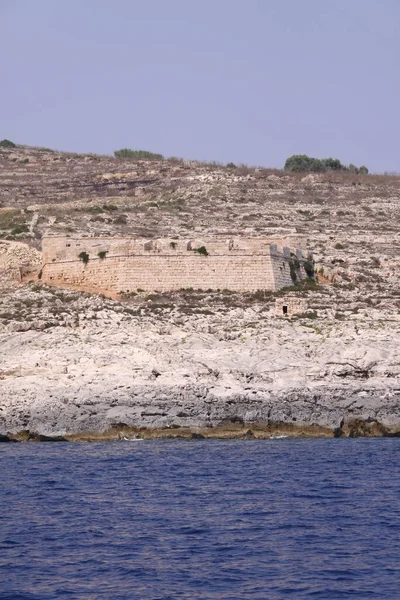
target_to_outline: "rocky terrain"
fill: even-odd
[[[400,338],[400,294],[398,286],[400,231],[400,177],[345,174],[306,175],[243,167],[237,168],[179,160],[127,161],[107,157],[72,155],[39,148],[0,149],[0,434],[6,439],[38,439],[38,435],[80,439],[146,436],[225,436],[268,437],[272,435],[396,435],[400,430],[399,342]],[[303,235],[314,254],[319,282],[289,291],[307,299],[308,312],[288,320],[274,317],[275,300],[285,292],[245,294],[184,290],[173,294],[139,293],[113,299],[80,291],[43,287],[35,275],[19,283],[19,267],[40,264],[41,237],[45,232],[75,235],[128,235],[144,237],[238,236],[273,236],[291,234]]]

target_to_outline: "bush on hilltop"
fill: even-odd
[[[16,148],[16,144],[11,141],[7,139],[4,139],[0,141],[0,147],[9,148]]]
[[[293,172],[325,172],[326,168],[325,164],[321,160],[303,155],[293,155],[286,160],[284,168],[286,171]]]
[[[348,166],[342,164],[340,160],[332,157],[323,159],[319,159],[307,156],[308,155],[293,155],[286,160],[284,168],[285,171],[294,172],[306,172],[321,173],[329,171],[353,172],[357,174],[365,175],[369,173],[368,168],[364,165],[359,168],[352,164]]]
[[[163,160],[163,154],[154,153],[144,150],[133,150],[126,148],[125,149],[121,149],[114,152],[114,157],[124,159],[139,160]]]
[[[341,171],[346,170],[346,166],[342,164],[340,160],[329,157],[331,158],[323,159],[322,158],[322,162],[325,166],[327,170],[334,170]]]

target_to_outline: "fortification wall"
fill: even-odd
[[[65,261],[76,261],[81,252],[87,252],[91,258],[97,258],[99,252],[106,251],[108,257],[118,256],[147,256],[151,255],[174,256],[184,256],[193,255],[198,248],[205,247],[210,256],[261,255],[270,255],[271,240],[259,238],[242,238],[223,240],[197,238],[188,240],[158,239],[154,240],[112,237],[92,238],[75,238],[63,236],[50,236],[43,238],[42,247],[43,263]]]
[[[147,291],[170,291],[184,288],[205,289],[228,289],[236,291],[275,290],[292,284],[289,262],[291,257],[290,249],[281,247],[265,239],[211,240],[136,240],[125,238],[82,238],[50,237],[43,240],[43,256],[42,281],[63,286],[76,285],[101,291],[130,292],[140,289]],[[81,252],[88,254],[87,264],[78,258]],[[202,247],[206,248],[207,256],[195,251]]]

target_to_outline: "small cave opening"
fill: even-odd
[[[287,305],[283,305],[282,310],[283,314],[286,315],[288,314],[288,307]]]

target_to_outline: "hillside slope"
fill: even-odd
[[[181,428],[212,427],[242,434],[252,428],[256,435],[284,427],[309,432],[317,428],[348,434],[400,431],[400,413],[398,400],[400,295],[397,281],[400,238],[400,178],[346,174],[301,175],[263,169],[232,168],[184,161],[126,161],[105,157],[75,155],[21,147],[0,150],[0,257],[9,256],[12,242],[29,244],[21,262],[37,263],[41,237],[45,232],[72,235],[128,235],[144,237],[251,236],[303,235],[315,257],[321,285],[294,292],[307,298],[309,313],[289,321],[273,318],[275,294],[245,294],[190,292],[171,294],[139,294],[114,301],[82,293],[61,291],[34,284],[13,285],[2,272],[0,308],[0,434],[29,428],[45,433],[102,431],[121,422],[131,427],[166,428],[169,433],[187,431]]]

